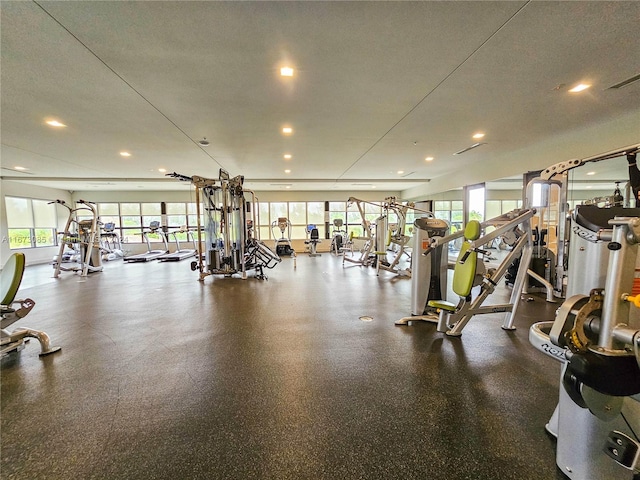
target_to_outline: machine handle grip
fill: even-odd
[[[624,297],[624,300],[629,302],[633,304],[638,308],[640,308],[640,294],[638,295],[632,296],[628,295]]]
[[[460,264],[464,264],[471,253],[472,251],[472,249],[468,249],[470,250],[467,250],[460,260],[457,262]]]

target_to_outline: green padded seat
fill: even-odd
[[[0,273],[0,296],[2,299],[1,304],[9,306],[14,300],[20,285],[23,276],[25,265],[25,255],[22,253],[15,253],[10,256]]]
[[[433,300],[428,302],[428,306],[448,311],[454,312],[456,309],[457,305],[454,304],[443,300]]]

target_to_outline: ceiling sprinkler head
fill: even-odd
[[[205,136],[203,139],[198,142],[201,146],[206,147],[210,145],[209,140],[208,142]]]

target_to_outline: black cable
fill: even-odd
[[[640,170],[637,165],[636,161],[637,151],[632,153],[627,153],[626,157],[629,165],[629,179],[632,190],[634,195],[635,203],[636,208],[640,207]]]

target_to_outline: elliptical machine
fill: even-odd
[[[345,244],[344,239],[346,235],[346,231],[343,227],[344,223],[342,219],[333,219],[333,227],[331,245],[330,249],[332,254],[340,255]]]
[[[275,228],[279,229],[281,236],[275,240],[275,251],[278,256],[295,256],[295,252],[291,244],[292,223],[285,217],[279,217],[277,221],[272,222],[271,227],[272,231],[275,232]],[[274,238],[276,237],[274,232]]]
[[[98,225],[98,217],[96,207],[90,202],[80,199],[74,209],[66,204],[64,200],[55,200],[49,204],[58,204],[66,208],[70,212],[63,232],[58,255],[53,259],[54,278],[58,278],[62,271],[80,272],[81,276],[86,277],[90,273],[99,272],[103,270],[100,242],[100,233]],[[71,265],[62,266],[65,255],[65,248],[70,248],[78,253],[73,256]]]

